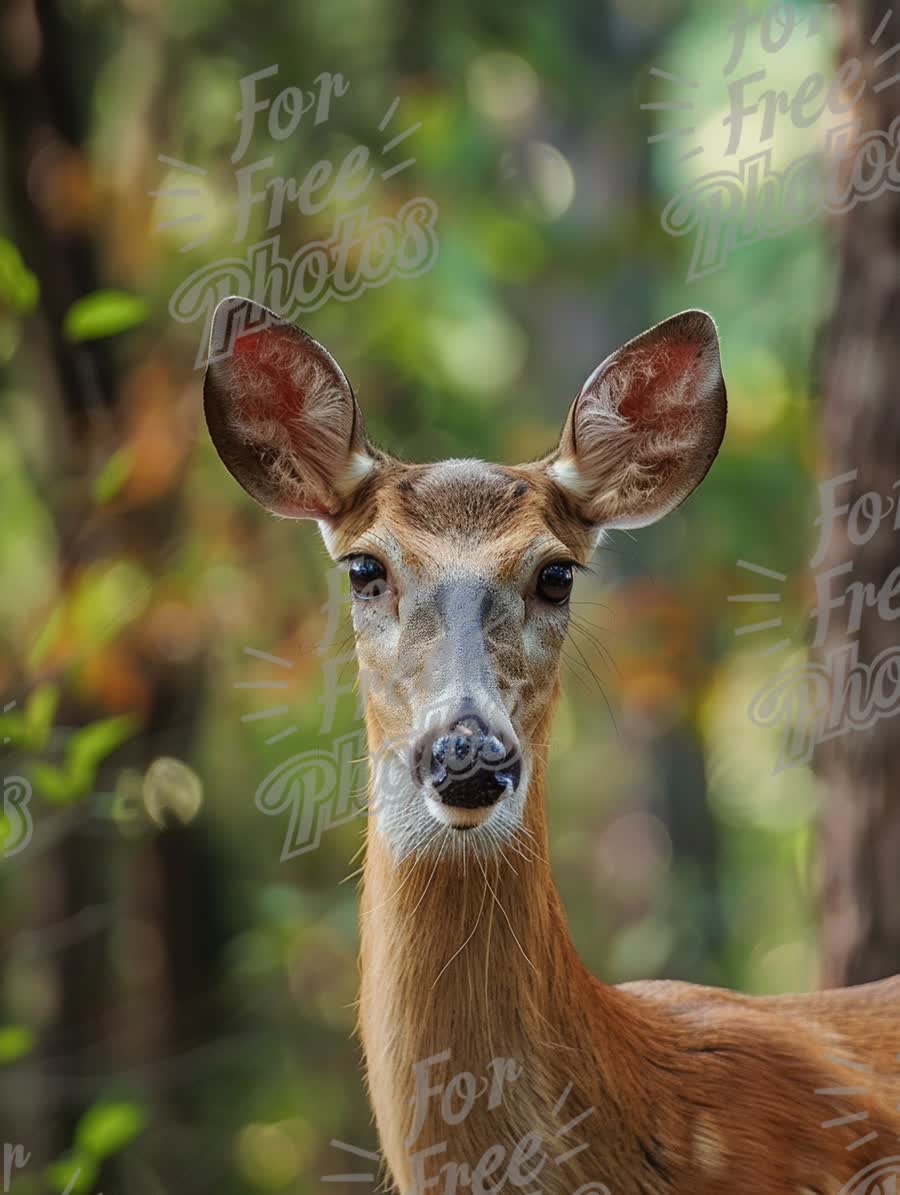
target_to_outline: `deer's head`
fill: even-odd
[[[515,832],[525,816],[530,780],[542,763],[555,697],[574,572],[585,565],[605,529],[643,527],[674,509],[703,480],[725,433],[726,400],[714,322],[701,310],[680,313],[629,342],[594,370],[569,410],[557,448],[538,461],[512,467],[466,459],[422,465],[403,463],[368,444],[351,386],[331,355],[308,335],[247,300],[230,298],[218,305],[212,341],[231,348],[209,364],[203,397],[214,446],[235,479],[260,503],[279,516],[317,520],[330,555],[347,567],[375,781],[378,828],[398,857],[465,828],[490,841]]]

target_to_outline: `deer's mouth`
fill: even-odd
[[[429,814],[433,819],[442,825],[459,832],[475,829],[485,824],[493,815],[497,807],[497,802],[488,805],[468,806],[461,806],[444,803],[432,791],[425,791],[425,804]]]

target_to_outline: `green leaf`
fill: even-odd
[[[133,453],[128,445],[121,447],[110,456],[93,482],[92,489],[93,498],[98,505],[102,505],[113,500],[119,492],[129,477],[133,463]]]
[[[72,778],[85,779],[88,789],[93,782],[97,766],[119,746],[135,733],[139,721],[132,715],[119,715],[95,722],[73,733],[66,746],[66,757],[69,771]]]
[[[0,713],[0,742],[10,741],[18,745],[23,744],[25,735],[24,724],[24,719],[21,713],[12,712]]]
[[[47,743],[59,701],[59,690],[53,684],[46,684],[38,687],[30,694],[25,704],[25,713],[24,722],[27,746],[34,752],[41,752]]]
[[[46,620],[34,639],[32,644],[25,657],[25,663],[30,670],[37,670],[43,663],[61,634],[65,624],[65,608],[62,601],[57,601],[50,611]]]
[[[76,301],[65,314],[63,322],[64,333],[71,341],[83,341],[112,335],[132,329],[145,321],[149,310],[147,302],[139,296],[120,291],[108,289],[96,291]]]
[[[27,1026],[19,1025],[0,1026],[0,1065],[7,1065],[17,1061],[29,1053],[34,1048],[35,1038],[33,1032]]]
[[[134,622],[148,605],[152,579],[131,560],[115,559],[91,564],[83,571],[69,600],[68,623],[83,651],[96,649],[109,642],[126,626]]]
[[[66,745],[64,766],[60,767],[39,761],[31,765],[30,771],[35,787],[45,799],[58,804],[68,804],[88,794],[93,786],[99,764],[135,732],[139,724],[133,715],[120,715],[98,721],[72,733]]]
[[[66,804],[73,800],[77,795],[73,781],[67,769],[43,762],[37,761],[29,766],[29,775],[33,782],[34,787],[44,799],[56,804]]]
[[[77,1149],[97,1162],[121,1150],[141,1132],[146,1124],[146,1113],[140,1106],[126,1102],[103,1102],[95,1105],[87,1111],[78,1124],[75,1134],[75,1144]]]
[[[58,689],[54,685],[47,684],[36,687],[29,695],[21,709],[15,709],[0,715],[0,738],[8,739],[29,752],[38,753],[44,750],[51,731],[59,699]]]
[[[18,250],[9,240],[0,237],[0,299],[8,303],[18,314],[25,315],[29,314],[37,304],[39,288],[35,275],[26,267]]]
[[[46,1175],[48,1184],[61,1195],[88,1195],[95,1183],[98,1167],[92,1157],[74,1154],[58,1159],[47,1168]]]

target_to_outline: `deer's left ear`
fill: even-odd
[[[557,452],[549,465],[556,482],[575,497],[582,516],[601,527],[635,528],[654,522],[679,505],[703,479],[717,453],[725,431],[726,393],[721,368],[717,333],[712,317],[700,310],[690,310],[672,317],[631,341],[607,358],[590,376],[570,409]]]
[[[273,513],[292,518],[313,518],[329,523],[346,509],[359,485],[377,465],[365,442],[361,415],[347,378],[328,351],[305,332],[245,298],[231,297],[220,302],[213,316],[210,359],[204,383],[204,407],[210,435],[224,464],[247,492]]]

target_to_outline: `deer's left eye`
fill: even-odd
[[[378,560],[373,557],[361,554],[350,561],[349,570],[351,588],[356,596],[368,600],[382,595],[387,587],[386,580],[386,569]]]
[[[552,604],[560,605],[566,602],[570,595],[573,583],[573,570],[571,565],[566,563],[552,563],[541,569],[537,581],[537,595]]]

